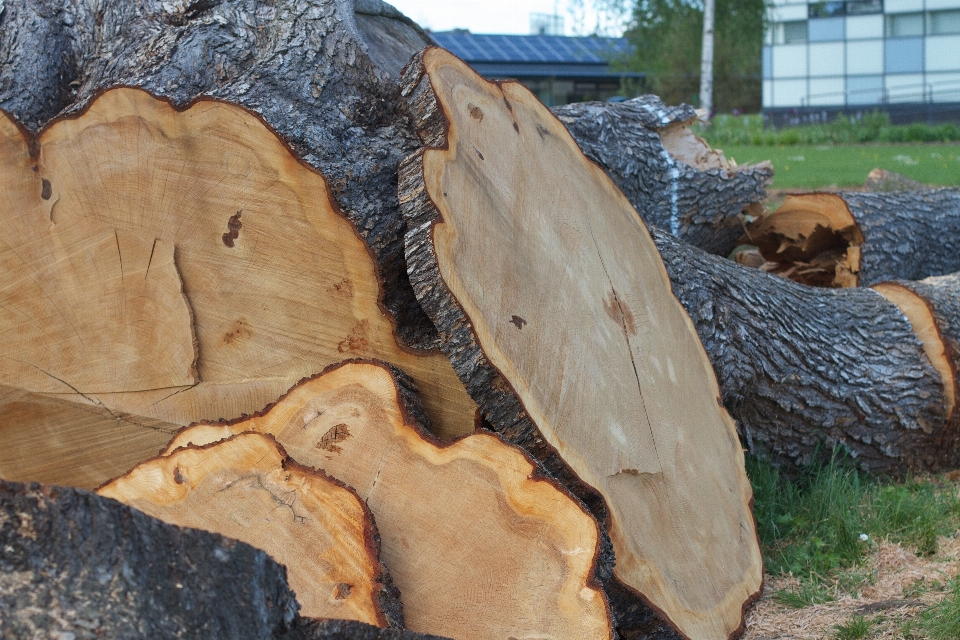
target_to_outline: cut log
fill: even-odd
[[[406,626],[412,630],[461,638],[547,637],[552,638],[604,638],[612,636],[608,608],[595,573],[609,573],[612,557],[601,549],[597,525],[584,508],[550,479],[538,476],[537,464],[490,432],[479,432],[443,445],[421,428],[417,416],[422,416],[409,378],[378,363],[355,362],[338,366],[296,387],[262,414],[231,423],[198,425],[183,430],[167,447],[174,457],[179,446],[209,443],[248,430],[274,435],[294,459],[323,470],[354,488],[374,513],[381,536],[381,556],[402,596]]]
[[[943,447],[950,437],[946,417],[946,392],[941,375],[925,354],[914,328],[895,305],[866,287],[835,290],[809,287],[707,254],[654,229],[654,237],[672,283],[673,291],[693,320],[720,383],[724,404],[738,423],[743,439],[752,451],[791,471],[808,465],[817,453],[829,452],[835,444],[846,448],[860,468],[878,474],[896,476],[951,468],[957,451]]]
[[[286,637],[296,622],[298,605],[286,581],[286,570],[260,549],[204,531],[180,528],[155,519],[115,501],[78,489],[0,482],[0,636],[7,638],[32,638],[65,637],[258,639]]]
[[[726,159],[722,151],[711,149],[705,141],[693,134],[689,127],[698,117],[690,105],[668,107],[656,96],[648,95],[618,103],[593,102],[564,105],[553,109],[587,157],[601,166],[618,186],[647,224],[666,230],[688,243],[712,253],[728,255],[738,243],[745,226],[744,211],[757,217],[762,211],[761,203],[774,174],[770,162],[740,166]]]
[[[560,122],[521,84],[487,82],[448,52],[433,48],[413,60],[402,83],[427,148],[401,164],[400,201],[408,220],[407,257],[414,292],[437,326],[445,351],[490,424],[510,440],[525,447],[592,508],[613,542],[616,579],[642,596],[689,639],[729,638],[743,629],[743,609],[760,593],[762,568],[751,508],[752,493],[743,468],[743,455],[732,420],[719,404],[718,384],[691,322],[673,295],[657,251],[634,209],[601,169],[585,158]]]
[[[355,621],[324,619],[302,619],[301,623],[294,632],[281,640],[445,640],[439,636],[422,634],[407,630],[388,628],[382,628]]]
[[[306,616],[355,620],[381,626],[403,627],[402,611],[378,558],[377,532],[371,514],[353,490],[319,472],[309,470],[291,461],[271,437],[249,432],[203,448],[182,448],[167,456],[142,463],[128,473],[98,489],[98,494],[121,501],[170,524],[207,530],[236,539],[262,549],[288,568],[290,582]]]
[[[34,132],[63,110],[80,111],[103,90],[117,86],[137,86],[184,107],[201,96],[213,97],[248,108],[259,116],[298,152],[298,157],[328,178],[338,205],[373,250],[384,285],[384,305],[398,318],[398,332],[409,345],[433,347],[437,334],[416,303],[407,282],[402,243],[403,221],[397,207],[396,172],[397,163],[415,148],[416,138],[398,107],[396,79],[411,55],[433,41],[428,34],[392,7],[378,0],[280,0],[266,5],[252,0],[108,2],[81,0],[52,8],[47,0],[17,0],[0,13],[0,106]]]
[[[876,284],[873,288],[899,307],[910,321],[924,348],[926,354],[942,378],[946,400],[946,423],[940,437],[940,447],[943,452],[944,467],[960,468],[960,412],[957,408],[957,400],[960,395],[960,316],[960,272],[948,275],[927,278],[917,282],[899,281]]]
[[[870,192],[882,192],[909,191],[929,189],[933,188],[926,184],[911,179],[899,173],[886,170],[879,168],[874,168],[868,175],[864,184],[864,190]]]
[[[749,227],[743,241],[758,246],[765,259],[779,265],[775,272],[805,284],[830,287],[868,286],[882,281],[898,279],[914,280],[960,271],[960,189],[943,188],[917,191],[882,193],[841,192],[834,194],[823,193],[789,196],[774,213],[759,220]]]
[[[238,107],[205,99],[182,112],[136,89],[118,89],[103,94],[80,116],[58,121],[32,141],[6,117],[0,117],[0,189],[7,232],[0,253],[0,354],[1,414],[20,419],[3,425],[5,446],[0,454],[1,476],[91,487],[116,476],[155,453],[179,427],[202,419],[217,419],[256,411],[301,379],[349,356],[376,356],[406,368],[415,379],[437,432],[448,437],[472,431],[476,408],[442,353],[414,353],[397,343],[392,322],[379,305],[380,285],[369,249],[337,209],[322,176],[302,165],[256,116]],[[59,423],[51,428],[51,410]]]

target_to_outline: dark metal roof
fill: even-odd
[[[576,37],[529,35],[502,35],[472,34],[465,31],[431,32],[436,42],[470,64],[481,63],[588,65],[606,66],[613,60],[629,55],[631,47],[626,38]]]

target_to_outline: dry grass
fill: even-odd
[[[777,602],[773,597],[778,591],[796,589],[800,583],[793,577],[767,577],[765,595],[748,613],[744,640],[818,640],[836,637],[838,627],[860,616],[874,622],[868,637],[872,639],[894,640],[904,638],[903,624],[943,599],[949,590],[948,582],[960,573],[960,538],[939,538],[937,555],[930,558],[917,557],[911,550],[883,540],[874,547],[868,561],[856,571],[869,577],[861,583],[854,593],[845,592],[838,586],[843,576],[834,585],[836,600],[799,609],[791,608]]]

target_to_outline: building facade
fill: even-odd
[[[855,0],[824,2],[801,0],[770,0],[768,4],[768,28],[763,54],[763,106],[766,113],[781,121],[792,114],[794,118],[866,110],[881,108],[889,111],[895,120],[954,119],[960,115],[960,0]]]
[[[473,34],[466,30],[431,33],[436,42],[462,59],[480,74],[491,80],[516,79],[527,87],[547,106],[592,100],[605,100],[618,94],[625,79],[639,85],[645,74],[619,70],[617,61],[630,54],[630,45],[625,38],[569,37],[550,35],[507,35]]]

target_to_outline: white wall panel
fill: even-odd
[[[807,44],[797,44],[795,45],[777,45],[773,46],[773,73],[774,79],[786,78],[803,77],[807,75]]]
[[[867,41],[855,41],[846,43],[846,63],[847,73],[853,75],[878,74],[883,72],[884,66],[884,48],[882,40],[869,40]]]
[[[882,38],[884,29],[883,15],[879,15],[856,16],[848,16],[846,22],[846,36],[848,40],[859,39]]]
[[[925,45],[925,68],[926,72],[937,71],[960,71],[960,36],[954,35],[952,36],[939,36],[927,37]]]
[[[929,10],[954,9],[960,9],[960,0],[926,0],[926,9]],[[887,0],[887,4],[893,4],[896,0]]]
[[[960,102],[960,73],[935,73],[926,75],[926,81],[934,102]]]
[[[809,72],[811,76],[834,76],[843,75],[844,71],[844,42],[837,42],[835,43],[811,43],[809,46]]]
[[[902,13],[920,11],[924,10],[924,4],[923,0],[885,0],[884,5],[884,10],[886,14],[897,13]]]
[[[769,108],[773,106],[773,82],[769,80],[763,80],[762,97],[762,102],[763,108]]]
[[[889,102],[893,103],[916,102],[923,102],[924,98],[923,74],[892,74],[886,76],[885,81],[886,90]]]
[[[773,107],[797,107],[805,104],[807,95],[807,82],[804,78],[803,80],[780,80],[774,81],[774,99]]]
[[[844,105],[845,101],[844,95],[845,87],[845,82],[843,77],[837,78],[823,78],[811,79],[809,83],[809,99],[808,104],[812,106]]]

